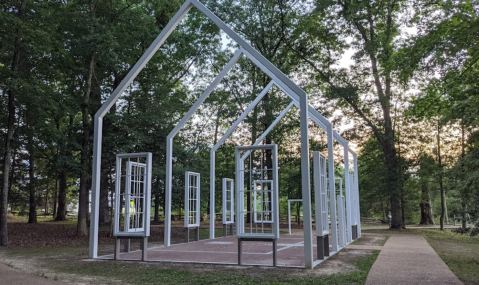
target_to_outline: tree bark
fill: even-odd
[[[7,132],[5,140],[5,150],[3,162],[3,181],[0,207],[0,246],[6,246],[8,243],[8,230],[7,225],[8,203],[9,181],[10,168],[11,164],[12,150],[12,143],[14,130],[15,118],[15,112],[16,108],[14,103],[15,99],[14,91],[12,90],[7,91],[8,97],[8,111],[9,113],[7,127]]]
[[[49,199],[49,194],[50,190],[49,187],[49,183],[47,182],[46,192],[45,197],[45,206],[44,215],[48,215],[49,211],[48,205]]]
[[[29,151],[29,205],[29,217],[28,222],[29,224],[33,223],[37,223],[36,201],[35,175],[34,170],[34,156],[32,146]]]
[[[434,222],[432,216],[432,210],[431,206],[429,202],[429,190],[427,186],[427,182],[421,182],[421,200],[420,207],[421,211],[420,224],[423,225],[430,225],[434,224]]]
[[[156,179],[157,181],[156,185],[157,184],[154,188],[154,221],[155,223],[159,223],[160,221],[159,215],[160,203],[160,193],[159,188],[160,184],[158,180]]]
[[[53,211],[52,215],[56,217],[57,212],[58,196],[58,176],[55,180],[55,187],[53,195]]]
[[[65,221],[66,219],[66,204],[67,184],[67,175],[65,171],[61,171],[59,175],[59,184],[58,203],[57,214],[55,220],[56,221]]]
[[[0,203],[0,246],[6,246],[8,243],[8,229],[7,225],[8,203],[9,179],[12,155],[12,144],[14,131],[16,111],[15,102],[15,91],[10,87],[7,91],[8,97],[8,112],[7,131],[5,139],[5,150],[3,158],[3,174],[2,183],[3,181]],[[17,37],[15,40],[15,44],[11,69],[12,73],[16,74],[19,69],[20,55],[21,38]],[[17,17],[22,18],[26,9],[27,0],[22,0],[20,6]]]
[[[82,139],[81,166],[79,200],[78,216],[77,231],[77,236],[84,236],[88,235],[87,223],[86,223],[88,212],[88,190],[89,174],[90,140],[90,128],[91,130],[89,113],[90,103],[90,99],[92,84],[92,80],[95,64],[94,55],[92,54],[89,60],[87,78],[85,91],[81,108],[82,118],[82,130],[83,134]],[[108,207],[105,208],[106,216],[108,216]]]
[[[109,212],[109,207],[110,207],[109,203],[110,181],[109,177],[110,173],[109,163],[102,163],[102,166],[100,180],[100,198],[99,221],[99,225],[107,225],[111,223]]]

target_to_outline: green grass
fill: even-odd
[[[66,221],[60,221],[62,222],[55,221],[55,217],[54,217],[50,215],[44,215],[40,214],[38,215],[37,216],[37,222],[40,223],[46,222],[50,223],[52,222],[56,223],[69,224],[76,225],[77,223],[77,217],[67,217]],[[8,213],[7,218],[8,223],[27,223],[29,218],[28,215],[17,215],[9,214]]]
[[[479,278],[479,238],[454,233],[448,230],[444,231],[434,230],[422,230],[421,232],[429,243],[442,259],[459,279],[466,284],[478,284]]]
[[[320,276],[308,275],[308,271],[302,271],[294,269],[274,268],[269,268],[264,270],[255,266],[251,271],[242,267],[234,268],[217,265],[213,265],[207,266],[207,270],[201,270],[201,265],[176,265],[172,268],[158,268],[166,264],[120,262],[116,261],[107,261],[87,262],[81,261],[50,264],[55,271],[86,276],[111,278],[112,282],[116,284],[119,280],[133,284],[203,284],[207,285],[220,284],[318,284],[364,284],[368,273],[372,265],[376,259],[379,251],[375,251],[372,255],[366,257],[358,258],[355,263],[359,270],[343,275]],[[321,270],[320,267],[314,270]]]

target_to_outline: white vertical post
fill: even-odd
[[[171,242],[170,237],[171,239],[171,197],[172,193],[171,189],[172,185],[172,160],[173,138],[168,137],[166,143],[167,143],[166,158],[166,167],[165,202],[165,218],[164,216],[165,221],[164,244],[166,246],[170,246]]]
[[[339,183],[339,195],[337,195],[338,211],[338,216],[339,236],[339,247],[344,247],[346,243],[346,239],[345,234],[346,236],[345,227],[345,223],[344,200],[342,182],[342,178],[336,178],[336,179]]]
[[[289,231],[289,235],[291,235],[291,215],[290,204],[290,200],[288,200],[288,219]]]
[[[277,145],[273,145],[272,153],[273,157],[273,168],[272,172],[273,176],[273,182],[272,180],[274,192],[272,194],[273,199],[272,200],[272,209],[269,211],[273,210],[273,217],[274,229],[276,237],[279,238],[280,234],[279,229],[279,189],[278,162],[278,147]]]
[[[102,138],[102,131],[103,119],[100,113],[96,113],[94,121],[94,128],[93,151],[92,181],[91,202],[90,234],[90,238],[89,255],[90,258],[98,258],[98,242],[99,222],[98,218],[99,212],[100,188],[101,164]]]
[[[354,158],[354,186],[357,197],[357,203],[356,208],[357,206],[358,219],[357,223],[358,227],[358,238],[361,237],[361,231],[360,216],[360,212],[359,193],[358,172],[358,165],[357,156],[354,152],[353,156]]]
[[[311,212],[311,200],[310,181],[309,146],[308,123],[308,101],[307,94],[303,91],[300,97],[300,118],[301,140],[301,172],[302,188],[303,210],[303,222],[304,242],[305,264],[305,269],[313,269],[312,225]]]
[[[347,228],[347,243],[350,243],[352,240],[352,225],[354,224],[352,218],[353,220],[353,213],[355,206],[354,204],[353,206],[353,199],[351,191],[351,185],[349,171],[349,155],[348,144],[344,145],[344,165],[345,181],[346,203],[347,218],[346,222]]]
[[[215,151],[211,150],[210,155],[210,214],[209,212],[210,217],[210,221],[209,238],[214,240],[215,236],[215,184]]]
[[[214,228],[215,224],[215,209],[211,205],[215,205],[211,201],[214,201],[215,197],[215,153],[216,151],[232,133],[236,128],[244,119],[247,115],[260,101],[267,93],[273,85],[271,81],[255,99],[244,111],[237,119],[210,151],[210,235],[210,239],[215,239],[215,232]]]
[[[333,139],[333,129],[332,124],[327,126],[328,153],[328,172],[330,196],[330,211],[331,215],[330,218],[331,222],[332,250],[333,252],[337,252],[338,248],[337,223],[336,224],[337,219],[336,215],[335,188],[335,184],[334,161],[334,157],[333,146],[334,148]]]
[[[315,202],[315,210],[316,232],[316,236],[324,236],[323,229],[325,228],[324,221],[322,215],[325,210],[327,215],[327,210],[323,208],[321,193],[322,195],[322,189],[325,185],[322,184],[321,177],[321,166],[320,151],[313,151],[313,182]],[[327,224],[327,217],[326,222]]]
[[[146,201],[144,201],[144,209],[148,209],[146,211],[146,218],[145,216],[146,223],[144,224],[146,228],[145,229],[146,236],[150,236],[150,229],[151,213],[150,209],[151,205],[151,191],[152,169],[152,153],[147,153],[146,159],[146,163],[147,171],[145,174],[146,176],[146,182],[145,180],[146,185],[145,189],[146,193]]]
[[[244,208],[243,204],[244,194],[240,197],[240,191],[243,187],[242,178],[244,174],[241,166],[243,163],[243,161],[240,161],[240,152],[237,148],[235,151],[235,185],[236,183],[235,192],[235,196],[237,200],[236,207],[236,224],[235,222],[236,230],[236,235],[238,235],[240,231],[243,232],[243,227],[242,229],[244,217],[244,215],[240,213],[243,212]]]
[[[240,48],[234,55],[231,60],[227,63],[223,69],[206,89],[181,120],[170,133],[167,138],[166,169],[165,206],[165,229],[164,246],[170,246],[171,242],[171,212],[172,178],[172,147],[173,139],[179,131],[208,97],[217,85],[219,84],[222,79],[236,63],[240,59],[243,54],[242,50]],[[215,206],[214,193],[210,193],[210,199],[213,194],[213,198],[210,202],[210,224],[212,218],[214,223],[214,210]]]

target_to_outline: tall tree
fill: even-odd
[[[6,90],[8,97],[7,111],[8,110],[7,132],[4,139],[5,145],[2,164],[2,175],[2,184],[0,204],[0,246],[6,246],[8,242],[7,213],[8,215],[8,195],[10,172],[12,153],[12,145],[16,116],[15,96],[19,88],[18,83],[16,81],[20,67],[20,60],[22,52],[22,35],[23,31],[22,22],[26,12],[27,0],[21,0],[17,5],[9,8],[13,15],[7,15],[10,14],[2,10],[2,14],[12,20],[17,17],[17,23],[14,27],[16,34],[13,39],[14,44],[11,52],[12,56],[10,60],[10,68],[9,84],[2,90]]]
[[[388,184],[388,193],[392,216],[391,228],[396,229],[404,227],[401,215],[401,197],[403,189],[403,176],[396,144],[396,136],[394,126],[394,102],[401,99],[396,91],[399,84],[394,76],[397,69],[394,55],[398,45],[399,25],[398,20],[400,15],[405,7],[405,1],[397,0],[363,1],[351,1],[332,0],[328,1],[315,1],[315,7],[302,21],[303,29],[298,30],[301,36],[299,39],[290,43],[291,48],[297,52],[309,69],[312,79],[317,82],[316,87],[322,89],[327,104],[336,104],[342,107],[343,114],[348,115],[356,121],[359,129],[365,129],[359,125],[365,124],[370,132],[375,136],[384,156],[386,170],[385,177]],[[354,51],[353,62],[349,70],[337,67],[340,56],[348,47]]]

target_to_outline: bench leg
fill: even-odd
[[[141,241],[142,257],[142,261],[146,261],[147,259],[148,237],[143,237]]]
[[[117,238],[115,240],[115,248],[114,259],[117,260],[120,258],[120,244],[121,240]]]
[[[273,241],[273,266],[276,267],[277,265],[277,243],[275,238]]]
[[[238,240],[238,265],[242,265],[242,241],[240,237]]]
[[[131,242],[130,244],[130,239],[124,239],[124,252],[125,252],[129,253],[130,252],[130,248]]]

